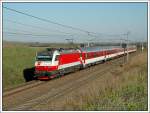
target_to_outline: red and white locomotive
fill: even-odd
[[[78,49],[48,49],[45,51],[44,51],[37,53],[36,57],[35,66],[35,77],[42,80],[43,79],[51,79],[65,74],[73,71],[76,70],[82,69],[89,66],[93,64],[96,64],[100,62],[105,61],[112,58],[122,55],[125,53],[131,53],[136,51],[136,47],[134,46],[128,46],[128,48],[124,50],[125,49],[118,46],[111,47],[113,46],[109,46],[105,47],[90,47]]]

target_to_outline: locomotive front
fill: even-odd
[[[54,50],[45,50],[47,51],[42,51],[37,53],[36,55],[35,64],[35,70],[34,77],[38,79],[50,79],[55,77],[57,73],[58,63],[58,58],[57,58],[59,55],[58,51]]]

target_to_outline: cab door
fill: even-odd
[[[56,67],[57,66],[59,65],[59,59],[60,55],[55,55],[53,63]]]

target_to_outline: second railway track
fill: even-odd
[[[9,96],[14,94],[25,90],[31,88],[35,87],[44,83],[43,81],[31,81],[31,82],[24,84],[21,85],[15,88],[8,90],[3,93],[3,97]]]

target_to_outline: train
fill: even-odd
[[[111,59],[124,55],[128,53],[136,52],[137,50],[136,46],[132,46],[134,45],[130,46],[126,47],[128,48],[123,48],[120,46],[105,46],[85,47],[79,48],[73,49],[75,48],[68,49],[58,48],[60,49],[50,48],[45,49],[47,50],[41,51],[36,53],[35,68],[34,77],[40,80],[47,80],[62,76],[66,74],[74,71],[83,69],[93,65],[100,64],[98,63],[104,62]]]

